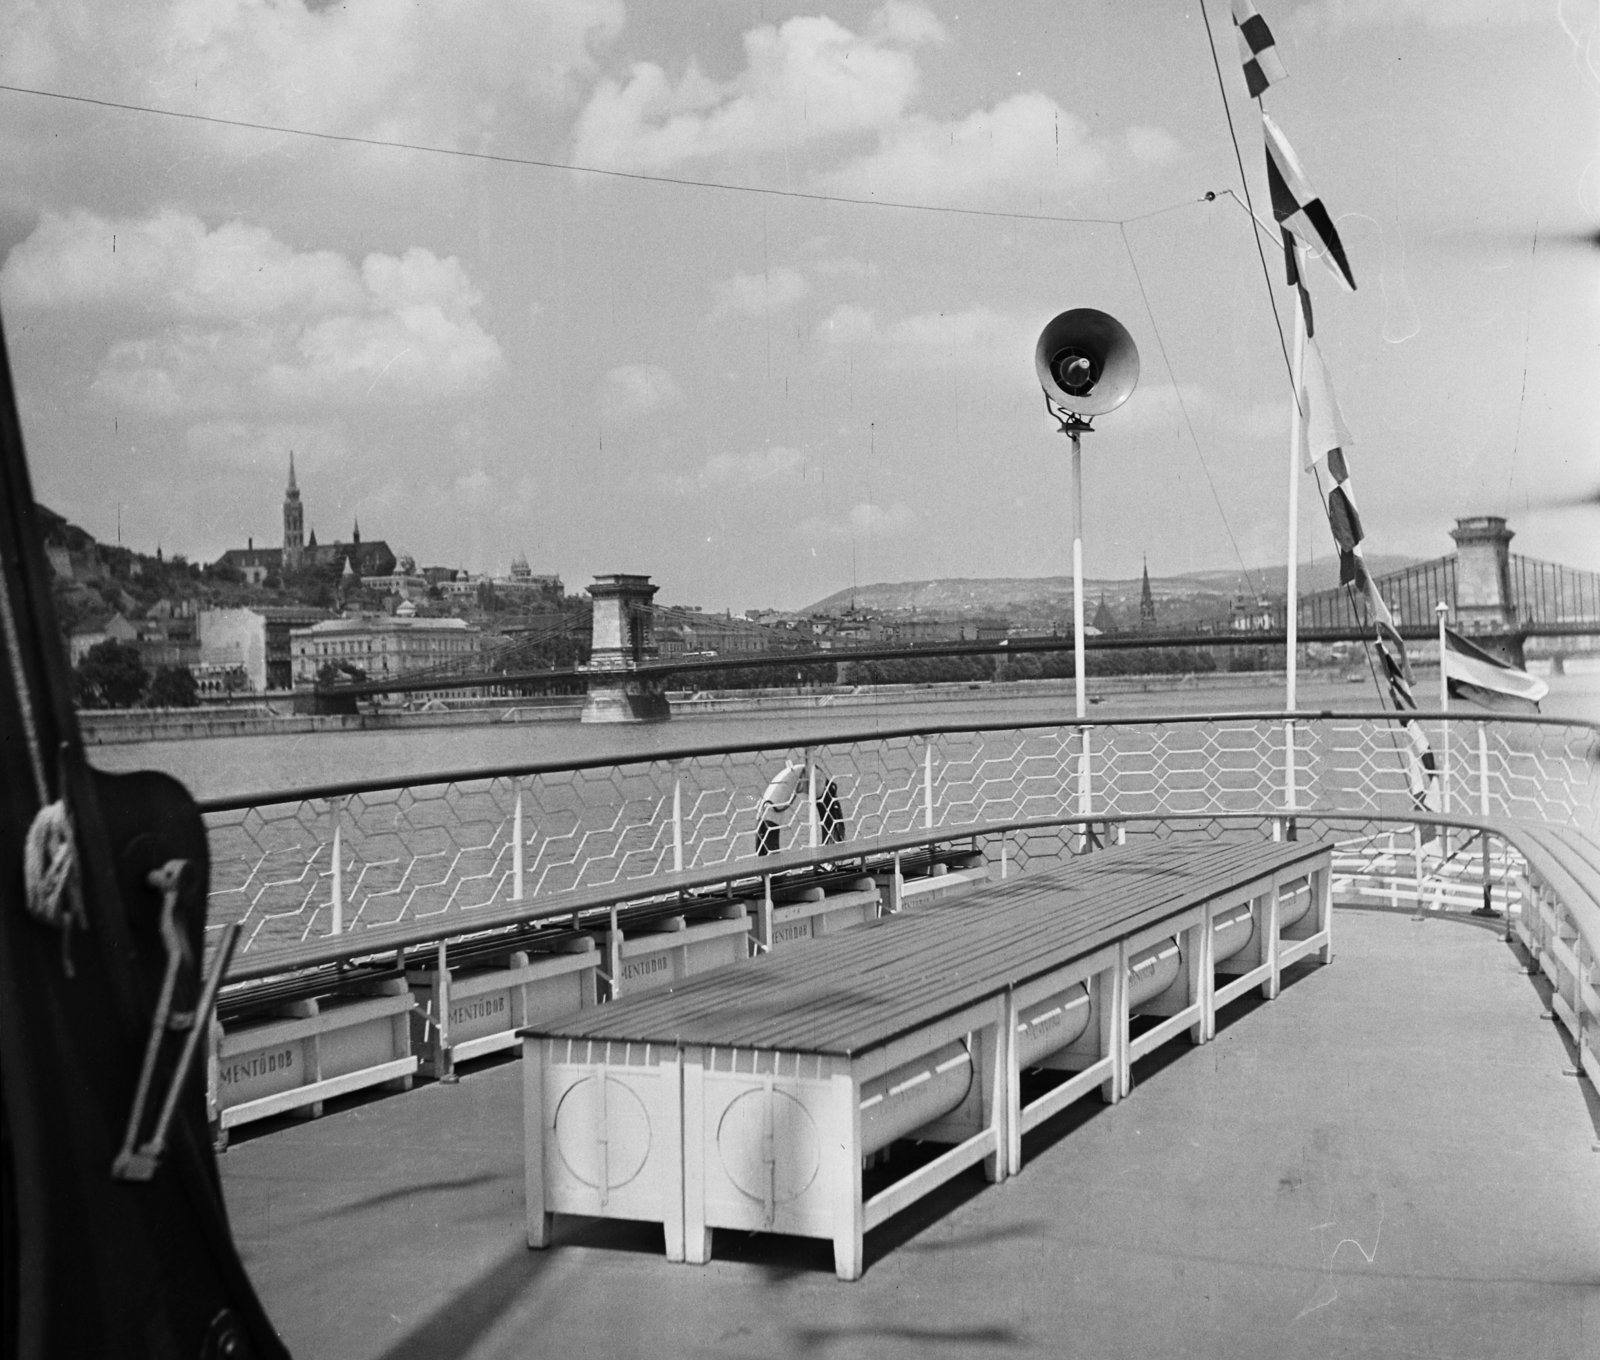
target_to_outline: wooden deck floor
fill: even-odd
[[[222,1157],[223,1178],[244,1257],[297,1358],[454,1357],[858,1357],[1179,1355],[1209,1357],[1439,1356],[1459,1360],[1593,1360],[1600,1334],[1600,1115],[1532,981],[1493,934],[1467,921],[1341,910],[1335,923],[1336,963],[1301,975],[1271,1005],[1244,1002],[1204,1049],[1174,1045],[1135,1069],[1167,1068],[1115,1107],[1081,1106],[1031,1136],[1026,1170],[999,1187],[973,1172],[868,1238],[867,1271],[856,1285],[838,1283],[826,1243],[730,1233],[703,1269],[666,1264],[658,1228],[559,1219],[555,1249],[532,1254],[522,1246],[521,1071],[513,1062],[247,1138]]]

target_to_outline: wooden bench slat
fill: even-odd
[[[1228,893],[1245,883],[1313,861],[1324,849],[1313,841],[1191,847],[1175,858],[1170,846],[1117,847],[1048,872],[992,884],[960,899],[868,923],[836,939],[816,941],[801,958],[769,958],[703,975],[667,992],[620,1003],[523,1033],[627,1042],[773,1048],[845,1055],[862,1052],[1018,981],[1034,978],[1095,951],[1110,940],[1177,914],[1193,901]]]

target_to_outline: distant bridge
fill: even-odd
[[[1600,653],[1600,574],[1509,553],[1510,532],[1502,518],[1461,518],[1453,531],[1459,552],[1374,578],[1407,641],[1429,643],[1438,636],[1434,608],[1441,600],[1450,607],[1452,625],[1521,665],[1526,654],[1550,658],[1557,668],[1573,653]],[[840,663],[1022,655],[1073,651],[1071,635],[978,640],[957,638],[907,644],[868,642],[828,647],[753,623],[655,606],[647,577],[616,577],[632,602],[611,601],[611,626],[619,633],[606,647],[621,656],[625,671],[604,673],[652,683],[681,675],[761,669],[777,673]],[[588,685],[604,668],[550,664],[551,648],[588,640],[592,614],[585,610],[558,625],[526,634],[491,650],[405,674],[321,684],[315,690],[318,702],[339,707],[379,696],[468,689],[512,694]],[[1154,629],[1089,635],[1087,651],[1283,647],[1288,643],[1282,602],[1273,615],[1276,626],[1268,629]],[[1361,601],[1350,588],[1338,587],[1302,597],[1297,608],[1298,642],[1323,644],[1371,640],[1374,630]],[[658,659],[657,642],[663,624],[675,628],[684,644],[702,643],[711,651]]]
[[[712,656],[688,656],[666,661],[643,661],[628,674],[639,679],[664,679],[683,674],[759,669],[780,671],[853,662],[1070,653],[1074,646],[1071,636],[980,641],[959,641],[893,646],[812,647]],[[475,665],[412,672],[391,678],[319,686],[317,695],[340,699],[370,698],[382,695],[478,688],[511,691],[585,684],[593,673],[581,667],[557,668],[484,664],[481,655]],[[1085,639],[1086,651],[1166,650],[1229,647],[1255,648],[1287,645],[1286,632],[1279,629],[1223,632],[1163,631],[1092,634]],[[1372,639],[1371,629],[1344,627],[1300,630],[1299,643],[1359,642]],[[1589,625],[1543,625],[1527,631],[1522,636],[1577,637],[1600,635],[1600,623]],[[1408,641],[1430,642],[1437,637],[1436,627],[1406,627],[1400,631]]]

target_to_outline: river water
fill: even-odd
[[[666,750],[694,746],[716,747],[758,743],[776,746],[823,744],[834,738],[915,726],[947,727],[996,722],[1023,724],[1071,721],[1071,694],[1043,693],[1023,684],[979,687],[952,698],[920,703],[883,695],[837,707],[683,716],[665,724],[644,726],[586,725],[571,721],[273,735],[107,745],[93,748],[92,763],[112,773],[154,768],[175,775],[200,799],[240,797],[355,780],[419,781],[429,774],[538,762],[563,762],[600,758],[622,762]],[[1241,675],[1202,684],[1154,680],[1143,689],[1090,685],[1093,717],[1146,716],[1175,713],[1273,711],[1283,704],[1282,677]],[[1542,709],[1547,716],[1600,720],[1600,674],[1551,676],[1551,693]],[[1299,705],[1303,710],[1374,708],[1373,685],[1309,675],[1300,682]],[[1424,704],[1433,698],[1433,681],[1423,678],[1417,687]]]

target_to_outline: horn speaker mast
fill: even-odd
[[[1081,434],[1092,430],[1091,419],[1122,406],[1135,388],[1139,374],[1139,355],[1131,335],[1113,316],[1091,308],[1079,308],[1060,313],[1044,327],[1035,349],[1035,366],[1048,411],[1071,441],[1073,526],[1074,643],[1076,716],[1083,719],[1086,711],[1085,672]]]

